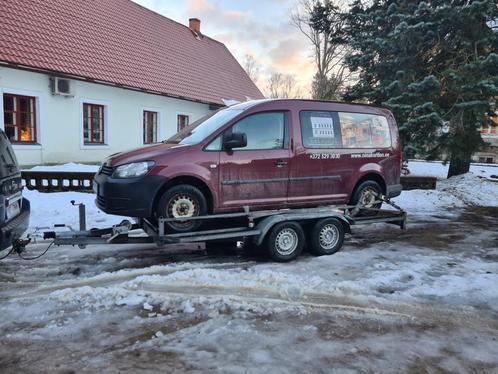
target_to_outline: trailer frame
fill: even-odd
[[[351,233],[351,226],[381,223],[387,223],[396,225],[406,230],[407,213],[384,195],[376,197],[375,203],[382,202],[395,209],[382,209],[366,208],[359,205],[332,205],[307,208],[268,210],[258,210],[252,211],[247,207],[243,207],[243,212],[218,214],[206,216],[167,218],[159,217],[156,223],[146,219],[140,219],[135,223],[125,220],[113,227],[86,229],[86,212],[84,204],[76,204],[72,201],[72,205],[79,207],[79,230],[75,230],[70,226],[63,224],[53,226],[57,228],[64,228],[68,230],[56,231],[45,231],[34,235],[52,241],[51,245],[61,246],[68,245],[84,248],[88,245],[117,244],[144,244],[153,243],[159,246],[180,243],[204,243],[224,241],[234,241],[238,240],[258,246],[262,246],[271,231],[280,223],[296,223],[301,226],[308,226],[327,219],[334,219],[341,223],[345,232]],[[168,233],[164,224],[173,221],[182,222],[200,220],[204,222],[216,222],[217,227],[198,231],[178,233]],[[14,243],[14,250],[20,254],[32,240],[28,239]],[[235,220],[245,220],[246,224],[232,227],[229,223]]]

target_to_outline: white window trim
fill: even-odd
[[[189,112],[179,111],[177,111],[175,115],[175,133],[179,132],[178,131],[178,116],[181,115],[188,116],[189,120],[189,125],[192,123],[193,113]]]
[[[110,125],[109,123],[111,107],[111,102],[106,100],[98,100],[86,98],[80,98],[79,105],[79,115],[80,137],[80,149],[84,150],[97,149],[106,149],[110,148],[109,141],[109,133]],[[91,104],[100,105],[104,106],[104,144],[85,144],[84,139],[83,108],[83,104]]]
[[[14,150],[42,150],[42,136],[41,125],[44,120],[45,115],[44,108],[44,102],[43,93],[39,91],[22,90],[16,89],[12,89],[4,87],[0,87],[0,129],[5,130],[3,102],[3,95],[8,94],[35,97],[36,130],[36,134],[37,144],[12,144]]]
[[[156,144],[160,142],[166,138],[163,136],[164,130],[162,124],[162,120],[163,116],[162,111],[160,108],[154,107],[140,107],[139,109],[141,125],[141,144],[144,145],[149,145]],[[145,111],[156,112],[157,114],[157,127],[156,132],[157,142],[155,143],[144,143],[144,133],[143,112]]]

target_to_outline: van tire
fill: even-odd
[[[337,218],[327,218],[319,221],[314,225],[311,231],[309,240],[310,244],[310,252],[316,256],[331,255],[339,251],[343,245],[345,234],[345,230],[343,225]]]
[[[156,210],[157,217],[169,218],[180,217],[183,215],[190,216],[202,216],[207,214],[207,202],[205,197],[199,189],[191,185],[185,184],[179,184],[168,189],[159,200]],[[181,222],[164,222],[166,232],[188,232],[197,230],[201,226],[202,222],[198,220]]]
[[[357,205],[361,200],[366,192],[370,191],[374,192],[379,195],[382,195],[383,193],[381,186],[375,181],[371,180],[367,180],[357,185],[353,193],[350,201],[350,205]],[[370,215],[378,213],[373,211],[362,211],[359,215]],[[369,208],[380,209],[382,205],[382,202],[370,206],[366,206]]]

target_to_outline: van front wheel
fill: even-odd
[[[193,186],[184,184],[180,184],[169,188],[162,196],[159,201],[156,211],[157,217],[170,218],[179,218],[201,216],[207,214],[207,204],[206,199],[201,191],[197,188]],[[197,220],[188,220],[184,221],[179,221],[165,222],[165,229],[169,232],[187,232],[196,230],[201,226],[201,221]]]

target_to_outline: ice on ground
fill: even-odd
[[[410,172],[410,175],[417,176],[430,176],[435,177],[439,179],[446,179],[448,171],[449,164],[443,165],[442,161],[440,161],[408,160],[408,168]],[[469,171],[476,175],[488,178],[492,175],[498,175],[498,165],[494,164],[482,164],[472,163]]]

